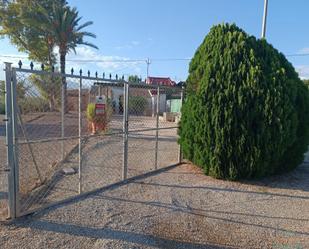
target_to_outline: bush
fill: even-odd
[[[1,100],[0,103],[0,114],[5,114],[5,105]]]
[[[42,98],[38,97],[33,97],[28,96],[20,99],[18,99],[18,105],[22,114],[28,113],[45,112],[49,111],[49,105],[48,101]]]
[[[145,111],[148,103],[146,98],[142,96],[130,96],[129,99],[129,103],[128,108],[129,108],[128,110],[130,114],[140,115],[144,114]]]
[[[96,117],[95,110],[95,104],[93,103],[89,103],[87,106],[87,112],[86,110],[87,118],[90,122],[94,122],[95,120],[95,115]]]
[[[232,179],[259,177],[287,171],[294,168],[301,163],[309,141],[309,96],[307,88],[299,78],[292,65],[287,61],[285,57],[264,40],[260,40],[248,35],[235,25],[223,24],[212,28],[196,52],[190,64],[186,88],[187,92],[186,100],[183,106],[179,140],[185,157],[204,169],[204,173],[219,178]]]
[[[110,122],[113,111],[112,104],[110,99],[107,99],[105,111],[106,111],[106,113],[105,117],[101,116],[96,116],[95,109],[95,103],[89,103],[87,107],[86,116],[87,114],[87,119],[91,122],[106,122],[106,123]]]

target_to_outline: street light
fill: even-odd
[[[264,11],[263,18],[262,29],[262,33],[261,37],[264,38],[265,38],[266,29],[267,13],[268,4],[268,0],[264,0]]]

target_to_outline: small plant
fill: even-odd
[[[87,107],[87,118],[89,122],[89,128],[94,135],[98,130],[102,131],[105,130],[108,122],[110,121],[112,113],[112,108],[108,100],[107,103],[105,106],[105,111],[104,115],[96,115],[96,105],[93,103],[89,103]]]
[[[96,118],[95,111],[95,104],[93,103],[89,103],[87,107],[87,119],[91,122],[95,122],[95,116]]]

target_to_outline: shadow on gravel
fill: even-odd
[[[107,228],[97,228],[85,227],[71,224],[57,223],[47,221],[37,220],[29,224],[17,224],[18,227],[28,227],[28,225],[33,229],[35,229],[52,232],[59,233],[67,234],[75,236],[80,236],[97,239],[108,239],[124,241],[125,242],[138,244],[142,246],[153,246],[157,248],[182,249],[182,248],[201,249],[221,249],[234,248],[220,245],[201,244],[183,241],[179,241],[167,238],[163,238],[148,234],[142,234],[128,231],[124,231]]]
[[[294,231],[277,227],[268,226],[268,225],[255,224],[241,221],[238,219],[227,218],[210,215],[213,214],[219,214],[219,215],[223,214],[233,216],[231,215],[247,216],[258,217],[260,218],[290,220],[304,222],[304,226],[309,220],[309,219],[301,219],[285,217],[275,216],[259,215],[255,214],[234,212],[229,212],[213,210],[209,209],[210,210],[199,209],[193,208],[189,206],[182,206],[178,203],[175,205],[168,203],[159,202],[155,201],[151,202],[136,200],[132,200],[116,197],[108,196],[96,195],[92,198],[102,199],[112,201],[125,202],[133,204],[139,204],[156,207],[168,209],[177,212],[181,212],[187,214],[221,221],[243,225],[250,226],[279,231],[286,233],[290,233],[302,235],[309,236],[309,233],[300,231]]]
[[[138,184],[154,186],[160,187],[173,188],[184,189],[209,190],[216,191],[231,192],[238,193],[253,194],[267,196],[284,197],[300,199],[309,200],[309,197],[304,196],[300,196],[284,194],[267,192],[261,192],[244,190],[228,188],[222,188],[207,186],[188,186],[182,185],[166,184],[156,183],[144,182],[140,182],[136,181],[131,184]]]
[[[246,184],[276,189],[277,188],[282,189],[299,190],[309,192],[309,163],[305,162],[290,172],[279,175],[274,176],[266,177],[262,179],[254,180],[241,181],[241,183]],[[293,198],[293,197],[297,198],[297,196],[287,196]],[[304,198],[307,199],[309,198]]]

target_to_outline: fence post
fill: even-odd
[[[12,218],[12,219],[16,218],[16,204],[15,199],[16,201],[15,192],[16,194],[15,187],[14,165],[13,150],[13,133],[12,128],[13,130],[12,123],[12,103],[11,96],[12,98],[11,89],[11,63],[5,63],[5,73],[6,77],[5,92],[5,100],[6,120],[5,118],[6,124],[6,135],[7,155],[8,177],[8,218]]]
[[[12,68],[11,73],[12,71],[11,91],[12,111],[12,120],[13,130],[12,128],[13,134],[13,148],[14,168],[14,178],[15,198],[15,213],[16,217],[18,217],[20,213],[20,208],[19,187],[19,180],[18,149],[18,121],[17,114],[18,110],[17,99],[17,87],[16,70]]]
[[[183,157],[182,153],[182,149],[180,143],[179,145],[178,158],[178,162],[179,164],[182,163],[182,155]],[[180,101],[181,103],[181,107],[179,108],[182,108],[184,98],[183,94],[184,96],[184,88],[182,85],[181,92],[181,97]],[[181,110],[180,112],[180,120],[181,118]],[[179,127],[178,128],[179,130]]]
[[[160,87],[159,83],[157,87],[157,91],[156,108],[156,127],[155,144],[155,170],[157,170],[158,166],[158,144],[159,128],[159,119],[160,103]]]
[[[63,82],[62,81],[61,88],[61,139],[62,137],[61,144],[61,155],[63,161],[64,159],[64,129],[65,113],[65,86]]]
[[[82,77],[80,77],[79,88],[79,104],[78,108],[79,116],[79,152],[79,194],[81,194],[83,190],[82,185]]]
[[[127,179],[128,158],[128,112],[129,94],[129,86],[127,82],[124,82],[124,94],[123,113],[123,169],[122,178],[123,180]]]

